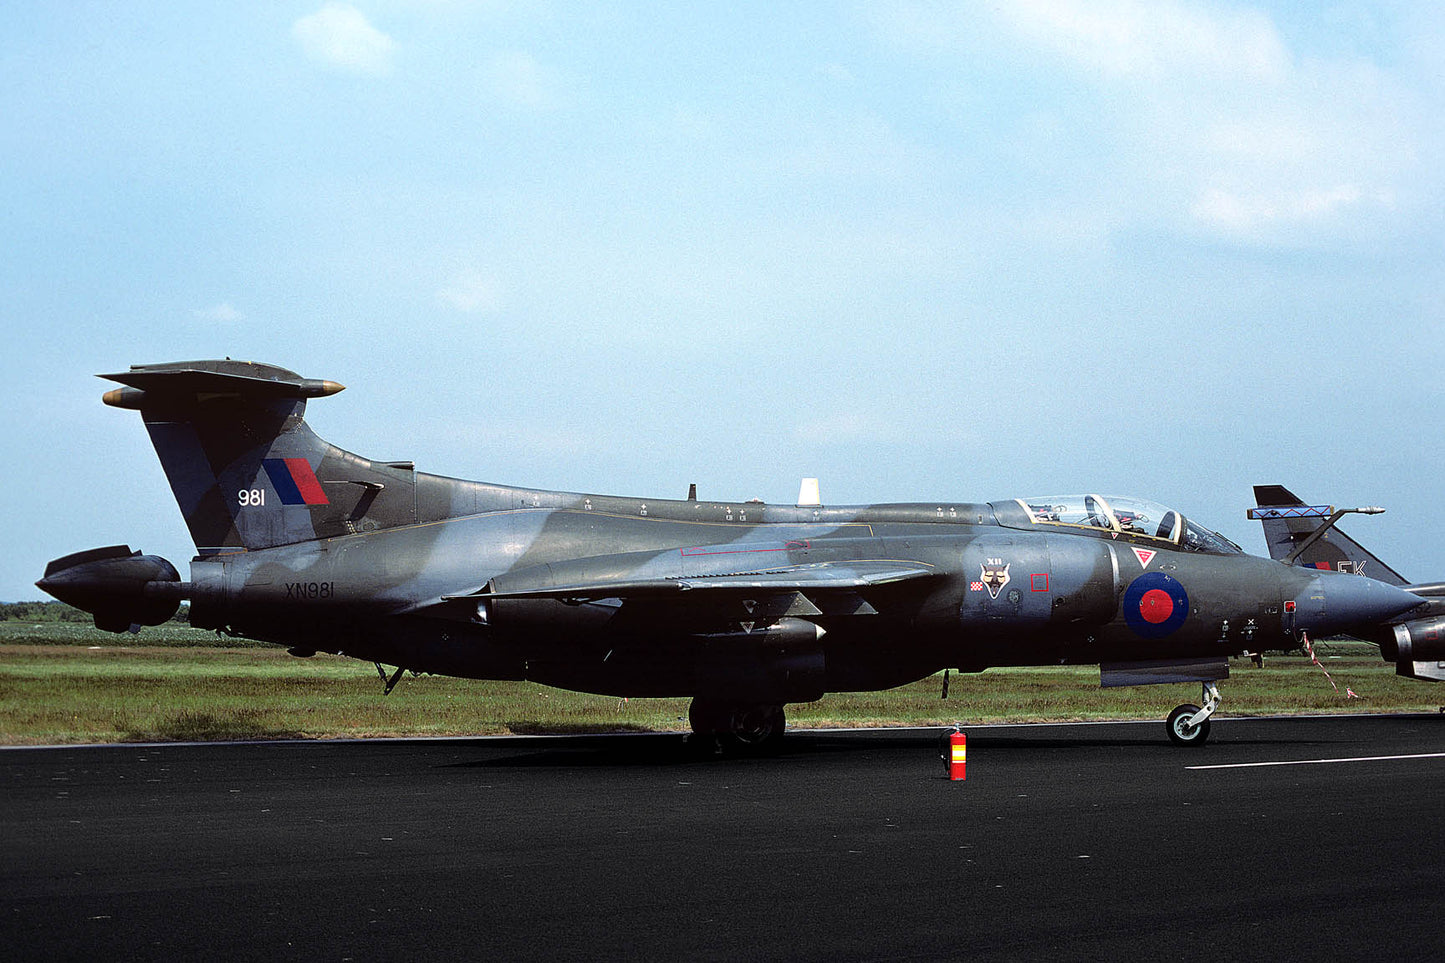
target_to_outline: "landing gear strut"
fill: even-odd
[[[1175,745],[1186,746],[1201,746],[1206,742],[1209,732],[1209,718],[1220,705],[1221,695],[1215,681],[1202,682],[1202,694],[1203,708],[1188,704],[1178,706],[1169,715],[1166,722],[1169,738]]]
[[[783,704],[746,703],[704,698],[693,699],[689,709],[689,723],[698,742],[713,740],[726,752],[742,754],[756,754],[775,750],[781,742],[785,728],[785,714]]]

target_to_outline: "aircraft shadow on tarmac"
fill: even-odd
[[[734,764],[828,754],[931,749],[938,747],[938,736],[930,733],[891,736],[885,740],[860,734],[792,733],[777,747],[753,753],[725,752],[717,743],[677,733],[561,737],[538,746],[536,742],[518,740],[514,747],[525,751],[469,761],[448,764],[448,768],[607,767],[659,767],[705,763]],[[486,744],[488,750],[510,749],[505,740]]]
[[[514,748],[525,751],[448,764],[447,768],[657,767],[705,763],[731,764],[826,755],[850,755],[923,751],[943,755],[943,740],[948,730],[889,733],[809,732],[790,733],[779,747],[752,755],[724,752],[716,745],[678,734],[561,737],[541,745],[518,740]],[[1075,737],[979,733],[969,737],[970,748],[1017,753],[1131,747],[1146,748],[1177,756],[1182,752],[1157,733],[1122,736],[1095,732]],[[486,745],[492,751],[509,749],[505,741]],[[1275,742],[1280,740],[1237,740]]]
[[[948,729],[899,731],[830,731],[808,730],[791,732],[776,749],[753,755],[723,753],[718,745],[679,733],[580,735],[549,738],[540,743],[529,738],[485,742],[486,758],[449,764],[449,768],[658,767],[707,763],[734,764],[763,760],[906,751],[943,751],[942,741]],[[1159,754],[1192,762],[1217,759],[1234,746],[1287,745],[1301,750],[1339,745],[1335,740],[1312,738],[1308,730],[1308,719],[1281,717],[1269,719],[1221,719],[1221,738],[1201,751],[1182,750],[1170,744],[1154,726],[1068,726],[1064,735],[1055,726],[964,729],[974,751],[1028,753],[1130,748],[1155,751]],[[1445,725],[1445,714],[1403,713],[1374,717],[1374,721],[1389,726]],[[1283,726],[1242,724],[1274,722]]]

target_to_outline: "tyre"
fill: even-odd
[[[694,698],[689,711],[690,722],[695,735],[702,737],[715,737],[723,749],[731,754],[758,754],[775,750],[781,742],[785,729],[785,713],[782,704],[737,703]]]
[[[1199,711],[1199,707],[1187,704],[1176,707],[1169,715],[1166,722],[1168,734],[1171,742],[1180,746],[1202,746],[1207,740],[1211,721],[1207,719],[1196,726],[1189,726],[1186,721]]]

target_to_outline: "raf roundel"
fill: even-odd
[[[1186,619],[1189,611],[1189,599],[1183,585],[1167,574],[1156,572],[1142,575],[1131,583],[1124,596],[1123,610],[1126,623],[1138,635],[1145,638],[1162,638],[1176,631]]]

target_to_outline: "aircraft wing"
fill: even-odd
[[[765,626],[790,618],[877,616],[876,604],[893,603],[901,586],[916,585],[921,596],[930,582],[948,575],[935,565],[919,560],[865,554],[880,545],[853,543],[845,557],[818,558],[818,547],[807,540],[698,546],[671,550],[612,554],[560,560],[499,573],[474,591],[453,593],[438,600],[460,617],[474,618],[482,606],[523,604],[551,600],[563,603],[602,605],[618,609],[614,625],[644,632],[677,631],[692,633],[725,630],[727,625]]]
[[[684,593],[758,593],[762,594],[847,592],[906,581],[936,577],[939,573],[934,567],[921,563],[904,563],[894,560],[809,563],[752,573],[648,578],[615,577],[548,585],[525,584],[530,580],[499,577],[477,592],[446,599],[525,599],[547,598],[571,601],[591,601],[610,598],[627,599],[678,596]]]

